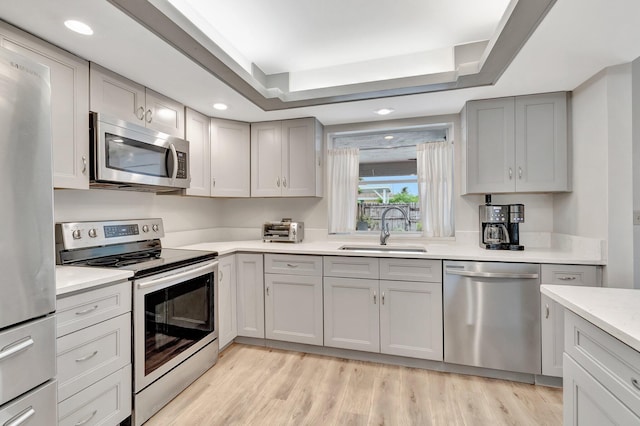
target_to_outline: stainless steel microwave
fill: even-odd
[[[90,187],[95,188],[135,190],[153,192],[173,191],[188,188],[190,183],[189,164],[189,142],[185,140],[102,114],[91,112],[90,117],[91,152],[90,175]]]

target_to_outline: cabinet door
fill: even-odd
[[[323,345],[323,307],[322,276],[308,276],[273,274],[265,274],[265,330],[266,338],[270,339],[315,345]]]
[[[545,295],[541,295],[541,327],[542,369],[542,374],[549,376],[562,377],[563,373],[564,333],[564,308]]]
[[[516,97],[515,106],[516,180],[516,190],[529,192],[538,191],[566,191],[570,189],[568,181],[567,96],[566,92],[525,96]]]
[[[379,304],[378,280],[324,277],[324,345],[330,347],[376,352],[380,352],[379,329]]]
[[[219,286],[218,293],[219,341],[219,348],[223,348],[233,341],[237,334],[236,301],[236,262],[235,255],[228,255],[219,258]]]
[[[564,359],[565,374],[563,380],[563,425],[578,426],[630,425],[640,425],[640,419],[605,387],[584,369],[569,355],[565,354]]]
[[[122,120],[144,126],[145,106],[145,87],[106,69],[94,63],[90,63],[90,110],[94,112],[103,113]]]
[[[176,101],[149,89],[146,89],[145,94],[146,105],[145,116],[146,127],[155,130],[180,138],[185,138],[184,111],[184,105]]]
[[[288,120],[282,122],[282,196],[316,196],[316,155],[319,154],[316,145],[315,124],[315,119],[311,118]]]
[[[282,179],[281,170],[282,166],[281,162],[282,158],[281,141],[281,122],[267,122],[261,123],[251,124],[251,197],[279,197],[282,193]]]
[[[250,124],[212,118],[211,126],[211,195],[222,197],[250,197],[250,166],[251,162],[250,145]]]
[[[89,189],[89,171],[88,167],[89,155],[88,113],[89,101],[89,64],[85,61],[5,24],[0,24],[1,42],[3,47],[48,66],[50,70],[51,92],[51,118],[53,153],[53,186],[59,188]]]
[[[246,254],[242,253],[236,255],[237,263],[237,322],[238,336],[261,338],[265,338],[264,329],[264,289],[263,256],[260,254]]]
[[[468,102],[466,106],[467,124],[467,193],[488,193],[515,192],[515,186],[516,172],[514,168],[515,159],[514,130],[514,97],[497,99]]]
[[[210,196],[211,186],[210,171],[211,173],[210,158],[210,133],[209,129],[210,119],[207,117],[191,109],[187,109],[185,114],[186,120],[186,128],[185,137],[189,142],[189,170],[191,179],[190,186],[186,191],[186,195],[199,196]]]
[[[380,280],[380,351],[387,354],[442,361],[443,357],[442,287],[442,283],[392,281]]]

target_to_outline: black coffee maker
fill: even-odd
[[[524,246],[520,245],[519,238],[519,224],[524,222],[524,204],[496,205],[491,204],[491,194],[485,196],[485,205],[479,205],[480,239],[480,247],[492,250],[524,250]]]

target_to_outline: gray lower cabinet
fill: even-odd
[[[128,280],[91,290],[60,296],[57,301],[57,308],[60,313],[57,326],[58,421],[58,425],[117,424],[131,415],[132,402],[131,385],[131,284]]]
[[[564,308],[559,304],[541,293],[541,326],[542,374],[546,376],[563,377],[564,329]],[[601,286],[602,276],[601,267],[589,265],[566,265],[544,264],[541,267],[541,284],[552,285],[597,286]]]
[[[218,316],[219,348],[222,349],[231,343],[237,335],[237,314],[236,305],[237,301],[236,270],[236,256],[232,254],[219,257],[218,278],[219,285],[218,290]]]
[[[264,315],[264,269],[263,254],[237,253],[236,257],[237,311],[237,336],[257,338],[265,338]]]
[[[640,425],[640,353],[589,322],[570,311],[565,310],[565,345],[564,364],[563,419],[565,425]]]
[[[323,315],[322,256],[265,254],[265,337],[269,339],[316,345],[323,345]]]
[[[442,361],[443,357],[442,300],[441,261],[416,259],[332,257],[325,260],[324,297],[325,346]],[[363,278],[336,277],[348,269],[340,264],[357,265]]]

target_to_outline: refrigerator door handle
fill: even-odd
[[[20,341],[16,342],[6,346],[0,351],[0,361],[1,361],[29,348],[34,345],[34,341],[30,336]]]

